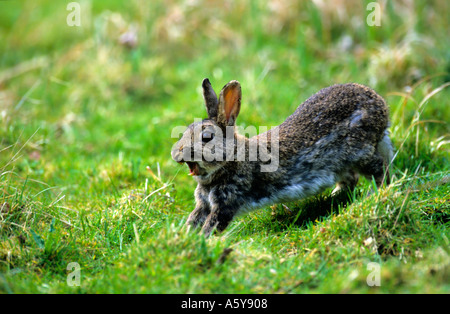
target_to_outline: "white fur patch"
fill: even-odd
[[[311,181],[301,182],[289,186],[285,188],[279,193],[278,198],[281,200],[298,200],[306,197],[312,195],[319,193],[325,189],[332,186],[336,181],[336,176],[332,174],[328,173],[319,173],[315,174],[315,179]]]
[[[255,209],[274,204],[282,202],[295,201],[300,200],[312,195],[319,193],[325,189],[332,186],[336,181],[336,177],[334,174],[326,173],[320,173],[318,170],[314,180],[310,181],[299,182],[300,178],[293,178],[292,182],[297,182],[288,186],[287,186],[269,197],[263,198],[255,202],[251,202],[247,204],[241,209],[240,213],[248,212]]]

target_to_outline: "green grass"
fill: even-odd
[[[66,26],[67,4],[48,1],[4,1],[0,2],[0,226],[0,293],[415,293],[450,293],[450,162],[449,158],[450,110],[450,60],[448,52],[447,1],[386,2],[380,27],[367,27],[365,4],[357,0],[317,7],[313,2],[272,1],[270,6],[258,1],[221,4],[208,1],[170,1],[149,4],[138,1],[80,2],[84,10],[81,28]],[[200,89],[204,77],[209,77],[216,90],[234,78],[242,82],[243,102],[238,125],[279,125],[300,103],[324,86],[351,81],[370,85],[388,101],[391,111],[391,135],[397,154],[392,166],[393,183],[371,194],[372,182],[362,180],[351,202],[335,202],[327,192],[295,203],[275,205],[237,218],[224,233],[207,239],[182,227],[194,203],[195,182],[187,174],[187,169],[171,161],[170,150],[176,139],[171,138],[171,130],[206,115]],[[119,43],[119,36],[133,25],[139,38],[133,49]],[[67,265],[73,262],[80,264],[80,286],[69,286]],[[371,272],[367,265],[372,262],[380,264],[380,286],[369,286],[366,281]]]

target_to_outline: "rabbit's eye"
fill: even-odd
[[[214,133],[207,131],[203,131],[202,134],[202,142],[206,143],[210,141],[214,138]]]

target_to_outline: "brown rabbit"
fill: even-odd
[[[357,183],[359,174],[374,179],[378,187],[385,181],[389,184],[389,176],[388,167],[392,158],[392,146],[387,130],[389,123],[388,108],[382,97],[368,87],[353,83],[331,86],[323,89],[309,98],[290,116],[279,126],[259,135],[247,138],[235,132],[235,123],[241,107],[241,88],[239,82],[232,81],[225,85],[218,98],[207,78],[202,83],[208,118],[190,125],[172,150],[172,158],[178,163],[186,163],[198,184],[195,192],[196,206],[186,222],[190,226],[201,226],[205,235],[209,236],[213,230],[223,231],[237,214],[277,202],[297,200],[320,192],[338,183],[333,193],[346,189],[352,190]]]

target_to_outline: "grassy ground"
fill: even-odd
[[[81,27],[68,27],[66,2],[42,1],[0,1],[0,293],[296,293],[311,292],[402,293],[450,293],[450,182],[449,142],[450,126],[450,56],[448,52],[448,1],[382,1],[381,27],[366,25],[367,10],[363,1],[304,2],[286,1],[160,1],[79,1],[82,9]],[[307,200],[265,208],[235,220],[224,234],[205,240],[200,234],[186,233],[182,226],[194,204],[193,193],[195,185],[185,169],[171,160],[172,130],[205,115],[199,84],[207,76],[218,90],[232,78],[242,82],[243,103],[238,125],[278,125],[304,100],[324,86],[351,81],[371,86],[386,99],[391,108],[392,138],[396,149],[393,184],[367,196],[373,183],[362,180],[350,204],[338,204],[329,197],[329,192]],[[70,262],[80,265],[79,287],[66,284],[74,269],[67,267]],[[137,34],[137,41],[125,43],[119,39],[124,33]],[[367,279],[379,278],[379,286],[368,286]],[[378,278],[370,266],[374,261],[380,269]]]

